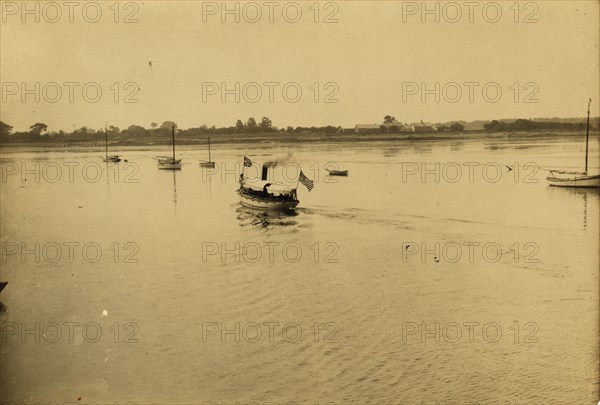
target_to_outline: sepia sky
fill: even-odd
[[[133,124],[149,127],[152,122],[174,121],[183,128],[206,125],[231,126],[239,119],[270,117],[276,127],[337,124],[348,128],[358,123],[380,123],[388,113],[403,122],[584,116],[588,97],[592,97],[593,116],[599,112],[599,1],[565,2],[554,1],[520,2],[518,16],[513,2],[477,2],[471,16],[464,2],[451,3],[461,8],[461,17],[449,3],[427,2],[432,11],[438,6],[439,23],[435,14],[421,14],[423,2],[367,1],[320,2],[316,21],[314,2],[274,2],[238,3],[240,23],[235,23],[233,13],[222,23],[221,2],[168,1],[120,2],[118,18],[111,2],[98,1],[102,14],[96,23],[84,21],[95,19],[95,10],[79,1],[70,23],[68,7],[62,7],[60,19],[46,3],[30,2],[32,10],[38,3],[40,22],[35,23],[35,14],[22,15],[21,2],[3,2],[0,26],[0,79],[2,83],[1,120],[14,126],[14,130],[24,130],[37,121],[48,124],[50,130],[71,130],[86,125],[94,129],[103,128],[105,122],[123,128]],[[203,96],[203,83],[225,83],[232,91],[240,83],[240,103],[230,93],[223,104],[219,90],[207,85],[218,94]],[[91,101],[98,86],[103,92],[96,103],[83,99],[82,88],[87,83],[97,83],[86,88]],[[246,83],[259,83],[263,95],[254,104],[255,87]],[[423,102],[419,88],[422,82],[432,91]],[[130,12],[138,22],[126,23],[122,21]],[[35,103],[35,82],[39,82],[39,103]],[[72,103],[67,83],[75,82]],[[303,92],[300,99],[292,103],[297,87]],[[285,21],[295,18],[298,7],[302,13],[297,23]],[[263,14],[252,24],[256,14],[256,4]],[[439,82],[438,103],[435,98],[435,84]],[[33,94],[22,94],[23,83]],[[129,93],[136,103],[124,103]],[[323,23],[328,15],[338,22]],[[269,7],[273,7],[272,23],[269,19]],[[273,103],[269,99],[269,89],[273,89]],[[288,82],[286,97],[281,93]],[[228,2],[232,10],[237,2]]]

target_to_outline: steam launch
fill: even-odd
[[[281,211],[290,210],[294,210],[299,203],[297,196],[297,187],[298,183],[302,183],[307,187],[310,192],[314,186],[314,182],[306,177],[301,170],[298,181],[294,187],[282,183],[269,180],[270,171],[277,165],[265,163],[262,167],[261,175],[260,179],[250,179],[245,176],[244,171],[240,174],[238,194],[240,195],[240,201],[242,205],[251,208],[265,210],[276,210]],[[252,161],[248,158],[244,156],[244,169],[253,165]]]

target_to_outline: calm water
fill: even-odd
[[[212,146],[218,173],[197,166],[205,150],[183,147],[178,150],[187,164],[178,173],[158,171],[153,156],[169,152],[158,148],[122,151],[127,161],[116,167],[102,163],[98,152],[2,153],[2,281],[10,282],[0,297],[8,309],[2,315],[1,372],[0,391],[3,402],[32,402],[167,403],[349,403],[356,404],[445,403],[594,404],[598,401],[599,199],[598,192],[549,188],[537,166],[581,167],[583,148],[581,142],[506,143],[461,141],[433,143],[390,142],[343,144]],[[243,155],[257,162],[285,158],[299,165],[316,183],[312,193],[300,187],[297,215],[269,215],[242,209],[235,191]],[[328,178],[322,168],[330,161],[351,172],[348,178]],[[286,176],[276,169],[275,175],[295,182],[296,166],[288,163]],[[598,148],[594,145],[591,167],[598,167]],[[421,178],[422,162],[432,172]],[[23,167],[33,172],[21,181]]]

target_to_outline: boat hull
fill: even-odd
[[[597,188],[600,187],[600,175],[584,176],[561,177],[551,176],[553,175],[547,177],[546,181],[547,180],[550,186],[561,187],[593,188]]]
[[[180,163],[174,163],[176,164],[169,163],[165,163],[163,164],[159,164],[158,167],[161,170],[181,170],[182,166]]]
[[[181,163],[182,160],[180,159],[173,160],[172,158],[159,158],[161,157],[157,158],[158,162],[158,164],[162,165],[167,164],[173,164],[173,163],[177,164]]]
[[[250,208],[264,210],[269,210],[280,211],[291,210],[295,209],[299,202],[298,200],[280,201],[276,201],[254,197],[249,196],[241,192],[237,192],[240,196],[240,201],[243,206]]]
[[[202,167],[211,168],[215,168],[215,162],[205,162],[203,161],[199,163],[199,166]]]

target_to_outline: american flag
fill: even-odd
[[[309,178],[305,176],[303,172],[301,170],[299,177],[299,182],[306,186],[309,192],[314,188],[314,181],[310,180]]]
[[[244,167],[251,167],[252,165],[252,161],[248,158],[244,156]]]

